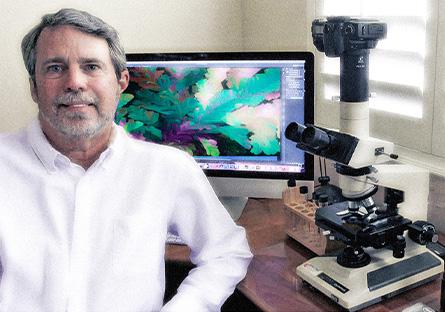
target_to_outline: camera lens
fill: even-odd
[[[348,24],[345,28],[345,33],[348,35],[353,34],[355,31],[354,27],[350,24]]]

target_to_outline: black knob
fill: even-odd
[[[428,222],[419,220],[409,225],[408,232],[408,236],[414,241],[422,245],[426,245],[427,243],[432,242],[434,243],[438,241],[438,235],[434,225]]]
[[[328,199],[329,201],[328,195],[324,194],[321,194],[318,199],[318,203],[320,207],[323,207],[328,205]]]
[[[405,254],[404,251],[405,251],[406,243],[405,238],[401,235],[397,235],[395,240],[392,245],[393,247],[393,256],[396,258],[403,258]]]
[[[390,188],[386,188],[385,191],[385,202],[389,211],[393,210],[395,211],[399,208],[396,206],[404,201],[404,192],[402,191]]]

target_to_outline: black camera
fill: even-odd
[[[328,57],[337,57],[346,52],[351,51],[365,49],[371,49],[376,47],[377,41],[386,37],[387,28],[385,23],[381,23],[375,20],[357,19],[343,16],[338,17],[327,17],[327,19],[317,19],[312,22],[312,33],[313,43],[320,52],[324,52]]]
[[[349,17],[341,16],[339,17],[329,17],[326,19],[317,19],[313,21],[311,30],[314,44],[319,51],[324,53],[329,57],[340,57],[340,100],[346,102],[363,102],[368,100],[369,96],[369,50],[376,47],[378,40],[386,37],[387,28],[385,23],[381,23],[375,20],[363,19],[357,19]]]

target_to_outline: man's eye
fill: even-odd
[[[47,67],[47,72],[58,73],[62,71],[62,67],[59,65],[51,65]]]
[[[86,70],[89,71],[95,71],[99,69],[99,66],[95,64],[87,64],[86,66]]]

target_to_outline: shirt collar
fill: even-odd
[[[57,170],[56,163],[56,159],[60,159],[60,161],[65,161],[62,159],[68,158],[59,152],[49,143],[44,134],[37,119],[36,119],[31,122],[26,131],[29,144],[30,144],[34,152],[38,158],[49,172],[53,172]]]
[[[100,166],[106,169],[112,164],[112,160],[114,159],[123,153],[125,149],[123,146],[125,143],[125,138],[128,136],[123,128],[113,123],[113,131],[110,140],[108,148],[100,155],[98,159],[92,166]]]
[[[42,130],[38,119],[34,119],[30,124],[26,130],[28,141],[34,152],[38,158],[49,172],[54,172],[62,166],[66,166],[71,164],[70,159],[57,150],[50,144]],[[109,160],[118,154],[124,148],[120,148],[124,143],[124,138],[126,135],[122,128],[113,123],[113,131],[109,146],[99,157],[99,159],[91,166],[101,166],[105,168],[108,166]]]

